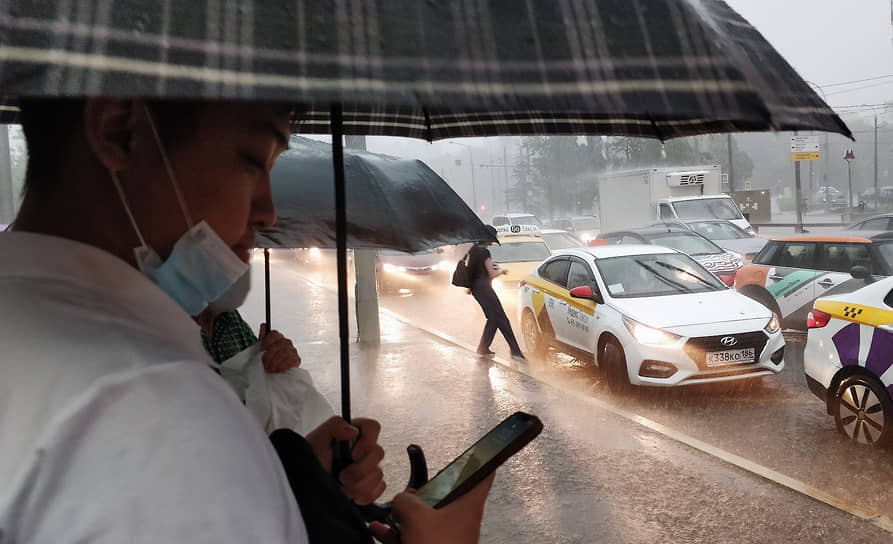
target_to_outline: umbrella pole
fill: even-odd
[[[342,416],[347,422],[351,422],[350,405],[349,331],[348,320],[348,306],[346,240],[347,235],[346,216],[345,176],[343,158],[343,128],[342,109],[340,105],[334,103],[331,107],[331,124],[333,159],[335,186],[337,269],[338,308],[339,326]]]
[[[269,248],[264,248],[265,278],[265,307],[266,329],[268,333],[271,329],[271,307],[270,284],[270,271]]]

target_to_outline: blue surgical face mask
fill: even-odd
[[[204,220],[193,224],[175,176],[159,139],[150,112],[146,108],[146,114],[169,177],[189,228],[177,241],[167,259],[163,262],[158,255],[146,242],[132,214],[119,179],[115,172],[109,171],[141,245],[134,249],[135,259],[140,270],[173,299],[192,317],[209,307],[217,313],[237,309],[244,301],[250,287],[250,265],[240,260],[237,256]]]

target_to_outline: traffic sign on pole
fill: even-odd
[[[818,136],[795,136],[791,138],[791,147],[790,145],[791,159],[794,161],[806,161],[819,160],[821,156]]]

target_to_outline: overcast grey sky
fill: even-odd
[[[729,4],[760,31],[764,36],[801,75],[806,80],[820,86],[893,74],[893,36],[890,0],[726,0]],[[830,106],[837,107],[861,104],[877,104],[893,100],[893,77],[885,79],[823,89]],[[409,155],[424,159],[441,154],[459,154],[464,151],[458,146],[439,142],[434,144],[404,139],[380,138],[368,138],[368,148],[372,151],[397,155]],[[485,147],[493,143],[483,139],[462,139],[456,141],[469,145]]]
[[[891,31],[891,5],[889,0],[726,0],[729,4],[762,33],[803,78],[818,85],[823,85],[893,74],[893,35]],[[873,104],[893,100],[893,77],[846,86],[837,86],[825,89],[828,104],[834,107],[864,103]],[[853,88],[868,85],[872,87],[856,91],[848,91]]]

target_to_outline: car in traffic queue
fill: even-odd
[[[651,244],[663,246],[678,250],[691,256],[730,287],[734,283],[735,273],[744,265],[741,254],[724,249],[699,234],[688,229],[670,225],[659,226],[639,227],[601,234],[600,239],[605,241],[607,245],[620,244]]]
[[[446,284],[454,263],[443,258],[443,250],[439,248],[423,250],[413,253],[384,249],[379,250],[376,256],[376,285],[379,293],[385,294],[394,293],[406,294],[423,290],[439,283]]]
[[[881,446],[893,443],[893,402],[890,392],[893,387],[893,292],[893,277],[874,282],[869,276],[859,281],[872,283],[849,293],[817,299],[808,315],[808,332],[804,355],[804,368],[808,388],[825,403],[828,414],[834,418],[838,430],[857,443]]]
[[[871,231],[874,233],[878,233],[888,231],[893,231],[893,214],[888,213],[886,214],[876,215],[850,225],[846,227],[846,230]]]
[[[514,295],[517,291],[517,287],[530,271],[536,267],[544,259],[551,255],[551,250],[541,235],[537,227],[530,225],[504,225],[496,227],[499,244],[489,246],[491,261],[507,273],[493,279],[492,284],[494,289],[497,293]]]
[[[655,225],[671,225],[695,232],[706,238],[722,248],[740,255],[744,262],[750,262],[762,249],[767,244],[768,240],[747,232],[730,221],[715,219],[691,219],[687,220],[670,220]]]
[[[600,230],[600,222],[597,217],[590,215],[565,218],[559,218],[552,221],[550,225],[554,228],[565,230],[569,232],[586,243],[598,237]]]
[[[492,218],[491,223],[494,227],[499,227],[509,225],[529,225],[541,228],[543,225],[539,218],[535,215],[530,213],[516,212],[514,213],[506,213],[501,215],[497,215]]]
[[[752,378],[776,374],[784,368],[784,342],[777,319],[762,305],[733,291],[690,256],[673,249],[651,245],[606,245],[559,251],[544,261],[524,279],[519,289],[519,321],[528,354],[541,355],[550,347],[570,353],[583,353],[594,357],[611,384],[621,387],[628,385],[674,386]]]
[[[784,327],[801,330],[807,330],[807,315],[817,298],[854,291],[864,285],[863,280],[853,277],[854,267],[861,267],[874,276],[893,276],[893,233],[883,233],[870,236],[861,236],[857,233],[847,231],[846,235],[799,235],[772,239],[750,264],[744,266],[737,273],[734,285],[736,290],[762,303],[779,316]]]
[[[580,247],[586,247],[586,241],[580,239],[566,230],[560,229],[549,228],[540,230],[540,234],[543,239],[551,251]]]

